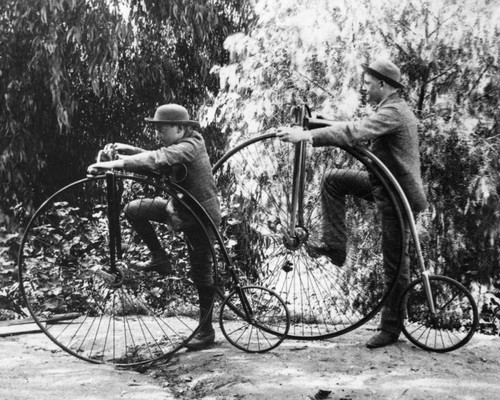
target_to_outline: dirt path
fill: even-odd
[[[309,342],[297,341],[286,341],[277,349],[267,354],[248,354],[235,349],[219,335],[216,346],[205,351],[179,354],[167,363],[142,372],[122,371],[106,366],[89,364],[60,351],[41,333],[0,339],[2,362],[0,366],[0,399],[66,399],[204,399],[208,400],[251,399],[265,399],[292,400],[313,399],[320,389],[330,393],[327,399],[419,399],[461,399],[490,400],[500,398],[500,337],[476,335],[468,345],[454,352],[445,354],[428,353],[416,348],[404,339],[389,348],[372,350],[366,349],[363,344],[373,333],[372,329],[364,327],[352,333],[333,340]]]
[[[168,391],[163,388],[161,383],[151,377],[131,371],[120,371],[110,366],[91,364],[78,359],[62,351],[41,333],[4,338],[0,338],[0,399],[5,400],[72,400],[87,399],[98,400],[111,399],[140,400],[144,399],[153,400],[162,400],[175,398]]]

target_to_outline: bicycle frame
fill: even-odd
[[[436,313],[434,302],[430,285],[429,276],[431,275],[431,271],[426,267],[422,252],[413,214],[408,200],[404,192],[399,183],[391,172],[380,159],[368,150],[363,148],[356,148],[359,151],[375,163],[387,176],[397,192],[403,205],[406,215],[415,248],[419,265],[424,283],[424,285],[430,310],[432,314]]]
[[[425,287],[425,290],[431,313],[435,314],[436,312],[433,298],[429,280],[431,273],[426,267],[421,248],[415,222],[409,202],[401,186],[392,173],[382,161],[370,151],[364,147],[356,146],[352,149],[362,156],[368,159],[378,167],[386,177],[395,190],[402,204],[406,218],[414,244],[418,262]],[[303,125],[306,126],[329,126],[328,121],[323,119],[306,118],[306,120]]]
[[[383,162],[369,150],[361,147],[342,146],[311,152],[307,140],[283,146],[275,129],[260,135],[253,135],[230,150],[215,164],[213,169],[221,184],[228,184],[221,197],[236,225],[234,238],[237,244],[235,262],[243,261],[243,266],[256,270],[255,278],[284,296],[295,322],[289,338],[304,339],[330,338],[354,330],[374,317],[388,301],[398,314],[401,330],[410,341],[425,350],[451,352],[469,341],[477,324],[477,308],[471,295],[464,286],[450,278],[432,274],[425,264],[411,207],[399,183]],[[408,252],[407,247],[410,236],[414,238],[419,277],[402,287],[398,280]],[[296,106],[291,109],[294,124],[310,130],[332,125],[333,121],[312,117],[308,106]],[[323,229],[324,218],[319,204],[323,207],[339,207],[339,215],[331,215],[332,230]],[[245,254],[258,254],[255,263],[245,264]],[[320,193],[319,188],[326,180],[333,193]],[[255,236],[240,239],[239,228],[243,234],[256,232]],[[359,187],[349,187],[353,180],[359,181]]]
[[[382,161],[369,150],[359,146],[355,146],[352,150],[363,157],[368,159],[376,165],[382,172],[395,190],[403,206],[404,211],[414,243],[418,261],[425,287],[428,302],[432,315],[436,312],[429,280],[431,272],[426,268],[411,207],[405,194],[399,183],[392,173]],[[303,226],[303,196],[305,177],[304,173],[306,158],[306,149],[307,143],[300,141],[295,146],[295,153],[293,173],[293,184],[291,206],[291,222],[290,231],[286,236],[288,246],[296,246],[300,240],[300,236],[297,235],[296,226]],[[294,118],[294,125],[300,125],[305,128],[316,127],[314,128],[329,126],[329,121],[324,119],[311,118],[309,110],[307,106],[296,106],[292,108],[292,115]]]
[[[167,180],[167,185],[182,196],[179,196],[190,200],[184,205],[196,218],[198,223],[203,226],[201,219],[208,221],[209,227],[214,233],[223,257],[225,266],[225,272],[230,274],[232,281],[232,291],[237,293],[242,305],[244,313],[231,304],[227,304],[235,314],[248,321],[253,321],[254,317],[254,313],[250,304],[243,292],[241,283],[236,273],[232,267],[232,260],[224,244],[222,236],[215,223],[206,210],[188,191],[170,179],[163,178]],[[118,205],[120,204],[116,181],[116,176],[119,172],[112,170],[105,173],[107,189],[106,193],[108,204],[109,240],[111,272],[119,275],[114,283],[119,284],[123,278],[122,274],[116,265],[118,260],[122,259],[121,238],[120,226],[118,221],[120,210]],[[222,300],[226,297],[218,285],[215,285],[215,292]],[[261,329],[269,333],[274,333],[270,330],[261,326]],[[161,176],[154,175],[155,179]],[[193,203],[193,207],[188,206]],[[215,260],[215,254],[212,255]]]
[[[105,175],[107,187],[107,200],[109,205],[108,214],[111,259],[115,262],[117,257],[120,260],[122,251],[120,238],[121,236],[118,220],[118,216],[120,211],[118,206],[119,202],[119,195],[117,192],[115,175],[123,173],[115,171],[107,171]],[[202,224],[202,219],[206,220],[210,228],[216,236],[216,240],[219,244],[226,265],[231,265],[231,258],[227,250],[224,245],[223,239],[213,220],[202,205],[187,191],[182,187],[171,180],[167,179],[167,186],[180,195],[180,197],[188,199],[188,204],[183,204],[196,218],[198,223]],[[154,175],[155,178],[160,178],[160,175]],[[189,204],[193,204],[192,208]],[[89,177],[91,180],[93,177]]]
[[[292,205],[291,210],[292,214],[291,217],[290,232],[289,234],[291,238],[295,237],[295,230],[297,225],[303,226],[304,223],[303,214],[304,209],[303,204],[303,198],[302,193],[304,192],[305,184],[305,176],[304,172],[306,160],[306,142],[298,142],[295,147],[295,153],[293,173]],[[295,114],[295,123],[303,125],[305,118],[305,107],[300,107]]]
[[[106,174],[106,184],[108,189],[106,194],[109,206],[108,209],[108,214],[109,240],[111,272],[116,272],[116,259],[122,259],[121,238],[121,233],[118,220],[118,206],[119,202],[116,187],[116,183],[115,174],[109,170]]]

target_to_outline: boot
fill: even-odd
[[[155,251],[151,253],[151,261],[144,263],[137,263],[131,267],[135,269],[144,272],[156,272],[161,275],[172,275],[172,266],[169,257],[163,249]]]
[[[201,325],[200,329],[192,339],[187,343],[185,347],[190,350],[201,350],[209,347],[215,342],[215,332],[212,323],[212,316],[214,293],[214,286],[199,286],[197,288],[199,296],[200,310],[200,321]]]
[[[330,259],[330,262],[339,267],[342,267],[346,259],[346,249],[341,249],[331,248],[327,246],[308,246],[307,251],[308,255],[315,259],[322,256],[325,256]]]
[[[378,348],[393,344],[397,342],[399,336],[400,335],[382,330],[379,333],[371,337],[366,344],[366,347],[371,348]]]

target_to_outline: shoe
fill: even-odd
[[[201,330],[184,346],[190,350],[200,350],[205,349],[209,347],[214,344],[215,340],[215,331],[213,329],[205,331]]]
[[[144,272],[156,272],[161,275],[171,275],[172,271],[172,267],[170,262],[169,260],[165,260],[157,263],[153,263],[153,261],[146,263],[138,268]]]
[[[136,263],[131,267],[139,271],[146,272],[156,272],[161,275],[171,275],[173,270],[171,263],[167,254],[163,251],[152,254],[152,258],[151,261],[144,263]]]
[[[397,342],[399,337],[399,335],[392,333],[384,331],[380,331],[379,333],[371,337],[366,344],[366,347],[371,348],[378,348],[393,344]]]
[[[346,251],[341,249],[337,249],[331,248],[327,246],[307,246],[307,253],[313,258],[317,258],[322,256],[326,256],[335,266],[341,267],[344,263],[346,259]]]

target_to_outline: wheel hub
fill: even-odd
[[[296,227],[292,236],[287,233],[288,232],[283,231],[283,242],[286,248],[293,251],[298,250],[302,245],[302,244],[306,242],[309,236],[307,229],[300,227]]]

